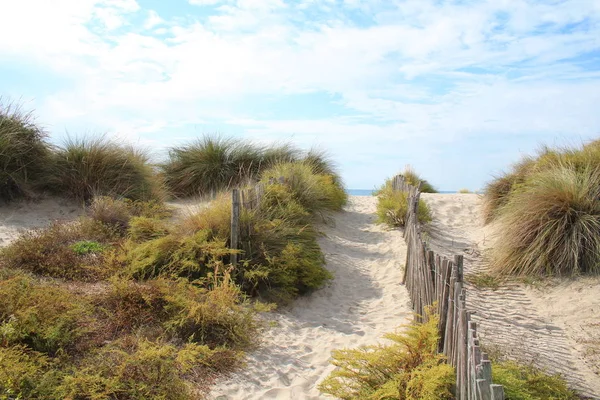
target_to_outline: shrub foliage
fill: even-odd
[[[51,148],[46,141],[47,135],[34,121],[32,114],[22,112],[19,107],[4,104],[0,102],[0,199],[6,201],[32,194],[33,190],[39,188],[43,180],[43,176],[48,164],[51,152]]]
[[[452,389],[455,380],[454,369],[444,362],[444,356],[437,353],[439,336],[437,326],[439,319],[436,315],[430,314],[429,321],[423,324],[415,323],[406,327],[406,330],[400,333],[390,333],[385,336],[392,344],[373,346],[365,346],[355,349],[334,350],[332,363],[337,367],[320,385],[319,389],[323,392],[345,400],[381,399],[418,400],[440,400],[453,398]]]
[[[49,188],[59,194],[81,200],[89,201],[95,196],[106,196],[127,198],[133,200],[150,200],[164,197],[158,178],[149,162],[148,156],[142,151],[132,147],[119,144],[106,138],[90,138],[70,139],[55,152],[52,167],[47,171],[48,175],[47,180]]]

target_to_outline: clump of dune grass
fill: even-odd
[[[98,138],[71,138],[55,152],[53,162],[47,171],[47,178],[48,188],[60,195],[86,201],[90,201],[94,196],[106,196],[136,200],[164,199],[164,191],[156,173],[149,162],[149,158],[145,152],[132,146],[122,145],[105,137]]]
[[[288,148],[274,149],[266,153],[259,147],[251,143],[229,138],[205,136],[194,142],[169,149],[169,160],[162,166],[165,179],[167,185],[174,195],[181,197],[212,194],[225,189],[236,187],[242,183],[256,176],[264,162],[273,162],[280,158],[284,159],[291,155],[292,150]]]
[[[276,144],[269,146],[261,146],[247,140],[221,137],[217,136],[204,136],[196,141],[170,149],[168,161],[161,166],[166,184],[172,193],[179,197],[187,197],[199,195],[213,195],[221,191],[242,186],[247,183],[259,181],[264,171],[278,164],[299,163],[310,165],[315,174],[331,176],[336,182],[341,183],[332,162],[325,152],[315,149],[304,152],[289,144]]]
[[[421,193],[437,193],[437,190],[426,180],[419,176],[413,168],[407,165],[405,169],[401,174],[404,178],[407,183],[415,187],[420,185],[420,189]]]
[[[384,336],[391,344],[375,346],[365,346],[353,349],[334,350],[332,364],[337,367],[319,386],[320,391],[338,398],[350,400],[369,399],[432,400],[453,399],[452,389],[455,381],[455,374],[453,368],[444,362],[444,356],[437,353],[439,337],[437,325],[440,318],[430,312],[428,322],[408,325],[404,331],[397,333],[389,333]]]
[[[408,196],[406,192],[392,190],[392,181],[389,179],[374,193],[377,197],[377,214],[379,223],[384,223],[392,227],[404,227],[406,223],[406,219],[408,208]],[[428,223],[432,219],[430,210],[426,203],[420,199],[418,205],[417,216],[419,223]]]
[[[509,200],[502,208],[497,223],[499,228],[510,234],[500,236],[491,254],[493,270],[503,274],[526,275],[571,275],[585,273],[598,274],[600,269],[600,168],[596,165],[580,169],[571,164],[565,164],[530,175],[521,188],[513,192]]]
[[[459,194],[468,194],[472,193],[469,189],[463,188],[458,191]]]
[[[0,100],[0,199],[8,201],[21,197],[31,196],[35,190],[39,188],[43,180],[42,176],[48,165],[51,152],[51,148],[47,142],[47,134],[35,122],[32,114],[23,112],[18,106],[3,104]]]

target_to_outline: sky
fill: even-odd
[[[0,0],[0,95],[4,101],[19,102],[25,109],[32,110],[57,144],[67,137],[103,134],[150,149],[157,158],[164,157],[169,147],[181,145],[207,133],[249,139],[259,143],[292,142],[303,148],[318,147],[329,150],[349,188],[370,190],[409,165],[441,190],[478,189],[525,154],[533,154],[540,145],[579,145],[600,136],[600,0],[541,1],[521,0],[149,0]]]

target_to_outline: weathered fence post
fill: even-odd
[[[240,193],[238,189],[233,189],[232,192],[231,232],[231,239],[230,248],[237,251],[239,244],[240,218]],[[231,254],[231,263],[234,267],[237,266],[238,255],[238,253]]]

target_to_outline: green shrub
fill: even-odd
[[[337,367],[319,386],[319,391],[345,400],[360,399],[440,400],[453,398],[452,390],[455,379],[453,368],[445,363],[443,355],[437,354],[439,336],[437,325],[440,318],[429,313],[429,321],[423,324],[415,323],[408,326],[404,332],[384,335],[393,343],[387,345],[365,346],[354,349],[336,350],[332,352],[333,364]]]
[[[469,189],[463,188],[458,191],[459,194],[468,194],[472,193]]]
[[[166,236],[169,232],[169,229],[166,223],[162,220],[154,218],[142,217],[132,217],[129,222],[128,235],[133,241],[142,242],[159,238]]]
[[[384,185],[374,193],[378,197],[377,208],[378,223],[384,223],[392,227],[403,227],[406,223],[406,217],[408,209],[408,196],[406,192],[397,191],[393,190],[391,180],[388,179]],[[420,223],[429,223],[432,219],[431,214],[428,206],[423,200],[419,200],[417,213],[417,217]]]
[[[142,220],[137,220],[137,225],[135,229],[144,229],[144,223],[147,229],[151,227],[147,224],[154,224],[158,231],[163,231],[167,227],[159,228],[159,225],[165,225],[160,221],[172,216],[172,209],[168,208],[164,203],[157,201],[132,201],[128,199],[117,199],[106,196],[98,196],[93,199],[87,210],[88,216],[93,220],[113,228],[123,236],[130,227],[130,222],[135,218],[142,218]]]
[[[101,253],[105,248],[103,245],[95,241],[83,240],[85,241],[80,241],[75,243],[71,245],[72,250],[78,255],[80,256],[92,253]]]
[[[45,284],[37,284],[30,278],[23,276],[17,277],[0,282],[0,296],[3,300],[0,304],[0,331],[4,345],[23,344],[34,350],[52,355],[61,350],[73,349],[79,339],[89,332],[91,324],[91,308],[84,298],[76,296],[66,290],[56,286]]]
[[[209,290],[184,283],[179,283],[175,290],[165,293],[165,297],[168,302],[166,308],[170,318],[163,324],[167,331],[187,342],[192,342],[207,345],[211,348],[222,346],[235,349],[244,349],[257,344],[258,337],[257,333],[260,327],[255,312],[237,287],[230,280],[227,275]]]
[[[580,398],[573,391],[569,389],[564,379],[557,375],[549,375],[538,369],[532,366],[526,366],[510,361],[504,361],[502,362],[494,362],[492,370],[492,379],[495,384],[503,385],[506,399],[515,400],[575,400]]]
[[[24,346],[18,345],[7,347],[0,346],[0,399],[53,399],[54,388],[59,385],[63,375],[58,370],[54,369],[55,365],[54,361],[43,354],[28,349]]]
[[[164,195],[162,188],[157,176],[148,161],[148,156],[141,150],[118,144],[105,138],[96,138],[70,139],[56,151],[52,165],[48,168],[47,187],[60,195],[82,200],[89,201],[95,196],[106,196],[136,200],[162,199]]]
[[[144,399],[184,400],[201,397],[198,392],[187,379],[188,375],[200,376],[199,380],[210,381],[210,376],[207,371],[215,370],[220,371],[224,367],[231,367],[239,363],[240,354],[226,349],[214,349],[191,343],[179,348],[170,343],[155,342],[133,338],[126,338],[101,349],[100,351],[84,360],[70,375],[65,377],[63,383],[56,389],[56,398],[67,399]],[[214,369],[214,363],[218,363]]]
[[[570,275],[584,273],[600,273],[600,168],[596,166],[585,169],[579,169],[567,164],[530,175],[521,187],[513,192],[498,218],[498,228],[511,235],[500,235],[491,253],[491,263],[494,271],[504,274],[527,275]]]
[[[113,279],[111,288],[98,299],[97,303],[104,315],[105,327],[109,340],[124,334],[161,332],[159,336],[181,342],[191,342],[207,345],[211,348],[224,347],[241,350],[254,345],[257,339],[257,332],[260,326],[254,309],[235,285],[231,281],[228,274],[213,277],[210,288],[202,287],[183,281],[172,281],[164,279],[155,279],[143,283]]]
[[[316,168],[312,163],[291,163],[277,164],[262,173],[262,181],[266,184],[273,180],[277,182],[282,177],[285,185],[291,193],[293,199],[308,211],[312,213],[328,210],[339,211],[347,202],[347,195],[341,183],[341,179],[335,175],[323,174],[318,173],[322,167]]]
[[[172,234],[139,244],[130,244],[127,254],[127,273],[136,279],[147,279],[160,276],[183,277],[190,279],[197,279],[207,277],[232,251],[226,247],[226,241],[213,238],[211,232],[206,229],[189,235]]]
[[[409,166],[407,166],[404,171],[401,175],[405,178],[405,181],[409,184],[416,187],[420,184],[420,189],[421,193],[437,193],[437,190],[426,180],[422,178]]]
[[[20,197],[31,195],[33,190],[39,188],[45,168],[47,168],[51,152],[50,147],[46,141],[47,135],[34,121],[32,114],[21,112],[20,108],[0,103],[0,199],[7,201]]]
[[[67,279],[94,280],[101,278],[112,272],[105,267],[104,260],[107,253],[105,245],[109,243],[114,239],[115,232],[103,225],[87,219],[82,219],[71,223],[57,222],[46,228],[41,228],[25,232],[16,240],[0,252],[0,266],[4,268],[20,269],[44,276]],[[90,249],[90,243],[98,243],[93,252],[85,251]]]

